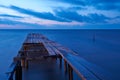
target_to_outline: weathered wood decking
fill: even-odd
[[[20,50],[18,55],[16,59],[21,61],[22,62],[22,66],[27,68],[29,69],[30,64],[34,64],[34,65],[36,64],[30,62],[33,61],[34,63],[34,60],[41,61],[41,59],[51,57],[56,59],[57,57],[60,61],[60,67],[62,63],[61,62],[63,59],[64,63],[64,67],[69,76],[69,80],[72,80],[73,78],[73,71],[75,71],[81,79],[82,80],[112,80],[108,77],[110,76],[106,74],[106,72],[94,65],[81,58],[80,56],[73,51],[55,42],[48,39],[44,36],[40,34],[35,33],[31,33],[30,35],[29,33],[24,43],[23,44],[22,48]],[[59,76],[61,76],[60,74]]]

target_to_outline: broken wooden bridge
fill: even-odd
[[[11,69],[10,67],[9,73],[8,80],[44,80],[51,80],[49,77],[49,79],[47,77],[48,77],[46,72],[44,71],[49,70],[50,75],[53,76],[53,75],[63,80],[63,78],[60,78],[61,74],[62,73],[59,73],[61,68],[64,68],[64,72],[69,76],[65,80],[67,79],[72,80],[74,79],[73,72],[73,71],[79,76],[80,80],[110,80],[109,76],[108,75],[107,76],[105,71],[90,63],[85,60],[78,55],[78,54],[71,50],[55,42],[50,40],[41,34],[37,33],[29,33],[27,37],[22,46],[18,54],[14,59],[14,63],[12,67]],[[53,70],[56,69],[55,63],[59,63],[57,64],[60,69],[56,71]],[[55,78],[53,79],[55,80]],[[58,80],[57,78],[56,80]],[[42,75],[43,74],[45,75]],[[43,76],[40,76],[41,75]]]

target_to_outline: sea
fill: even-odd
[[[118,29],[89,29],[91,30],[87,29],[71,30],[73,29],[67,30],[50,30],[28,29],[30,30],[24,29],[4,29],[0,30],[0,80],[6,80],[7,72],[10,66],[13,61],[13,57],[15,57],[18,53],[19,49],[21,48],[22,44],[26,37],[28,33],[40,33],[44,35],[50,39],[51,40],[61,44],[64,46],[69,48],[77,53],[83,58],[89,62],[98,66],[110,73],[114,76],[114,80],[120,80],[120,30]]]

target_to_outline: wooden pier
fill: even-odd
[[[69,80],[73,80],[74,76],[73,75],[73,70],[78,75],[81,80],[112,80],[108,74],[103,70],[92,64],[91,64],[79,56],[78,54],[71,50],[55,42],[50,40],[41,34],[35,33],[29,33],[27,37],[22,46],[18,54],[14,59],[14,65],[11,70],[10,68],[8,79],[9,80],[40,80],[39,73],[40,75],[40,72],[38,68],[41,68],[42,65],[43,67],[48,66],[45,64],[49,64],[50,65],[46,68],[47,70],[50,66],[53,70],[55,68],[52,68],[54,64],[52,64],[59,60],[59,65],[58,65],[60,69],[59,70],[62,68],[64,68],[64,72],[67,73],[68,77],[67,79]],[[39,76],[36,76],[36,79],[32,79],[32,76],[29,76],[27,75],[31,73],[35,73]],[[62,67],[62,63],[64,63],[64,67]],[[62,75],[58,74],[60,75],[55,75],[60,77]],[[52,79],[48,79],[46,80],[50,80]]]

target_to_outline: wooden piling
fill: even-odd
[[[60,64],[60,70],[62,67],[62,57],[59,58]]]
[[[55,42],[48,39],[42,35],[40,34],[32,33],[28,35],[27,38],[23,44],[22,48],[20,49],[19,53],[14,61],[17,62],[17,61],[21,61],[21,65],[19,66],[17,66],[15,65],[10,74],[10,76],[8,80],[13,80],[15,76],[15,80],[22,80],[22,67],[28,69],[29,66],[28,66],[29,64],[34,62],[34,61],[32,62],[32,60],[38,61],[37,60],[41,61],[45,59],[48,61],[48,60],[52,60],[55,61],[55,60],[59,62],[59,66],[61,70],[62,66],[62,59],[64,62],[64,68],[65,74],[66,72],[69,77],[69,80],[73,80],[73,69],[76,73],[81,79],[82,80],[97,80],[95,79],[100,80],[111,80],[109,79],[102,79],[106,76],[102,75],[101,76],[101,72],[99,73],[97,69],[96,71],[96,66],[89,66],[88,67],[89,63],[85,61],[84,60],[83,58],[82,61],[78,54],[71,50]],[[96,38],[95,34],[94,33],[91,39],[93,39],[93,42],[95,42]],[[84,65],[83,65],[79,63],[83,63],[86,62]],[[31,63],[30,61],[28,65],[28,61],[28,60],[31,61]],[[37,64],[33,66],[38,66],[38,64],[34,63]],[[35,67],[33,70],[35,69],[36,71]],[[31,64],[30,66],[32,66]],[[91,71],[92,70],[94,71]]]
[[[25,67],[25,59],[23,59],[25,58],[21,59],[21,65],[24,69]]]
[[[16,65],[15,76],[15,80],[22,80],[22,68],[20,63],[18,63],[17,67]]]
[[[25,60],[25,68],[28,69],[28,60]]]
[[[65,59],[64,61],[64,70],[66,74],[67,72],[67,63]]]
[[[68,64],[68,71],[69,75],[68,73],[69,77],[69,80],[73,80],[73,71],[72,67]]]

